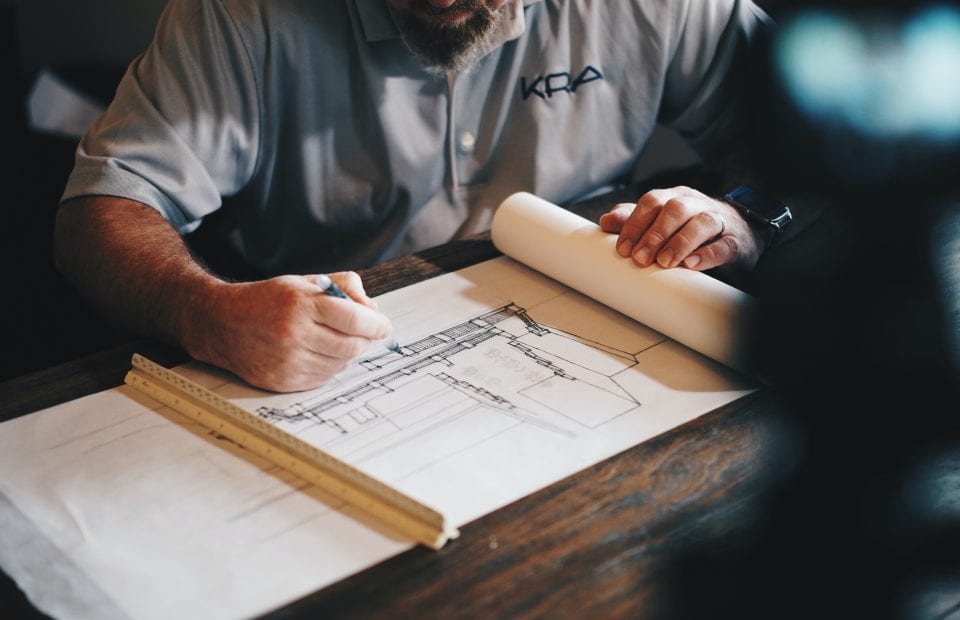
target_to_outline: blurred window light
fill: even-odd
[[[907,24],[904,34],[904,63],[909,71],[903,91],[913,96],[917,113],[916,124],[928,133],[937,133],[941,131],[952,134],[960,133],[960,12],[953,9],[939,8],[923,13]]]
[[[942,6],[924,9],[903,21],[859,17],[823,10],[811,10],[799,14],[783,25],[775,48],[774,61],[787,93],[802,112],[815,122],[844,125],[870,136],[885,138],[918,137],[937,140],[951,140],[960,136],[960,11]]]

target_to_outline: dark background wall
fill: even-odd
[[[0,0],[0,6],[7,5],[16,8],[18,25],[17,31],[21,46],[21,62],[23,71],[32,72],[44,67],[77,61],[125,64],[141,51],[151,37],[156,20],[167,0]]]
[[[0,121],[9,162],[0,167],[0,185],[4,194],[0,222],[0,251],[4,288],[0,310],[0,380],[11,378],[123,342],[127,338],[96,319],[56,271],[52,261],[52,229],[57,203],[73,160],[76,139],[32,131],[27,125],[26,96],[38,73],[48,68],[92,98],[107,101],[126,65],[148,44],[165,0],[0,0]]]

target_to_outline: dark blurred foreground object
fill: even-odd
[[[771,483],[761,492],[739,537],[702,541],[675,565],[672,617],[937,619],[960,618],[960,189],[960,9],[948,4],[901,6],[872,3],[817,5],[809,3],[778,15],[779,28],[756,59],[755,123],[754,144],[767,184],[783,197],[827,206],[821,226],[808,232],[822,236],[803,247],[817,250],[764,268],[778,277],[764,279],[753,337],[755,363],[766,372],[784,403],[785,416],[770,423],[778,438],[770,447]]]

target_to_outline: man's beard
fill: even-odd
[[[403,40],[412,53],[419,57],[429,71],[441,75],[447,72],[466,70],[488,51],[489,43],[502,17],[502,11],[489,9],[484,0],[460,0],[447,9],[439,9],[422,0],[416,10],[392,10]],[[447,25],[433,21],[424,20],[421,15],[440,15],[470,10],[472,15],[461,23]]]

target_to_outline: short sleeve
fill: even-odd
[[[106,111],[94,123],[78,145],[75,165],[68,179],[62,200],[88,195],[110,195],[139,201],[156,209],[184,234],[194,229],[204,217],[219,208],[222,197],[238,192],[252,176],[257,164],[260,98],[251,52],[245,40],[250,34],[241,29],[222,0],[172,0],[163,12],[150,48],[130,65]]]

